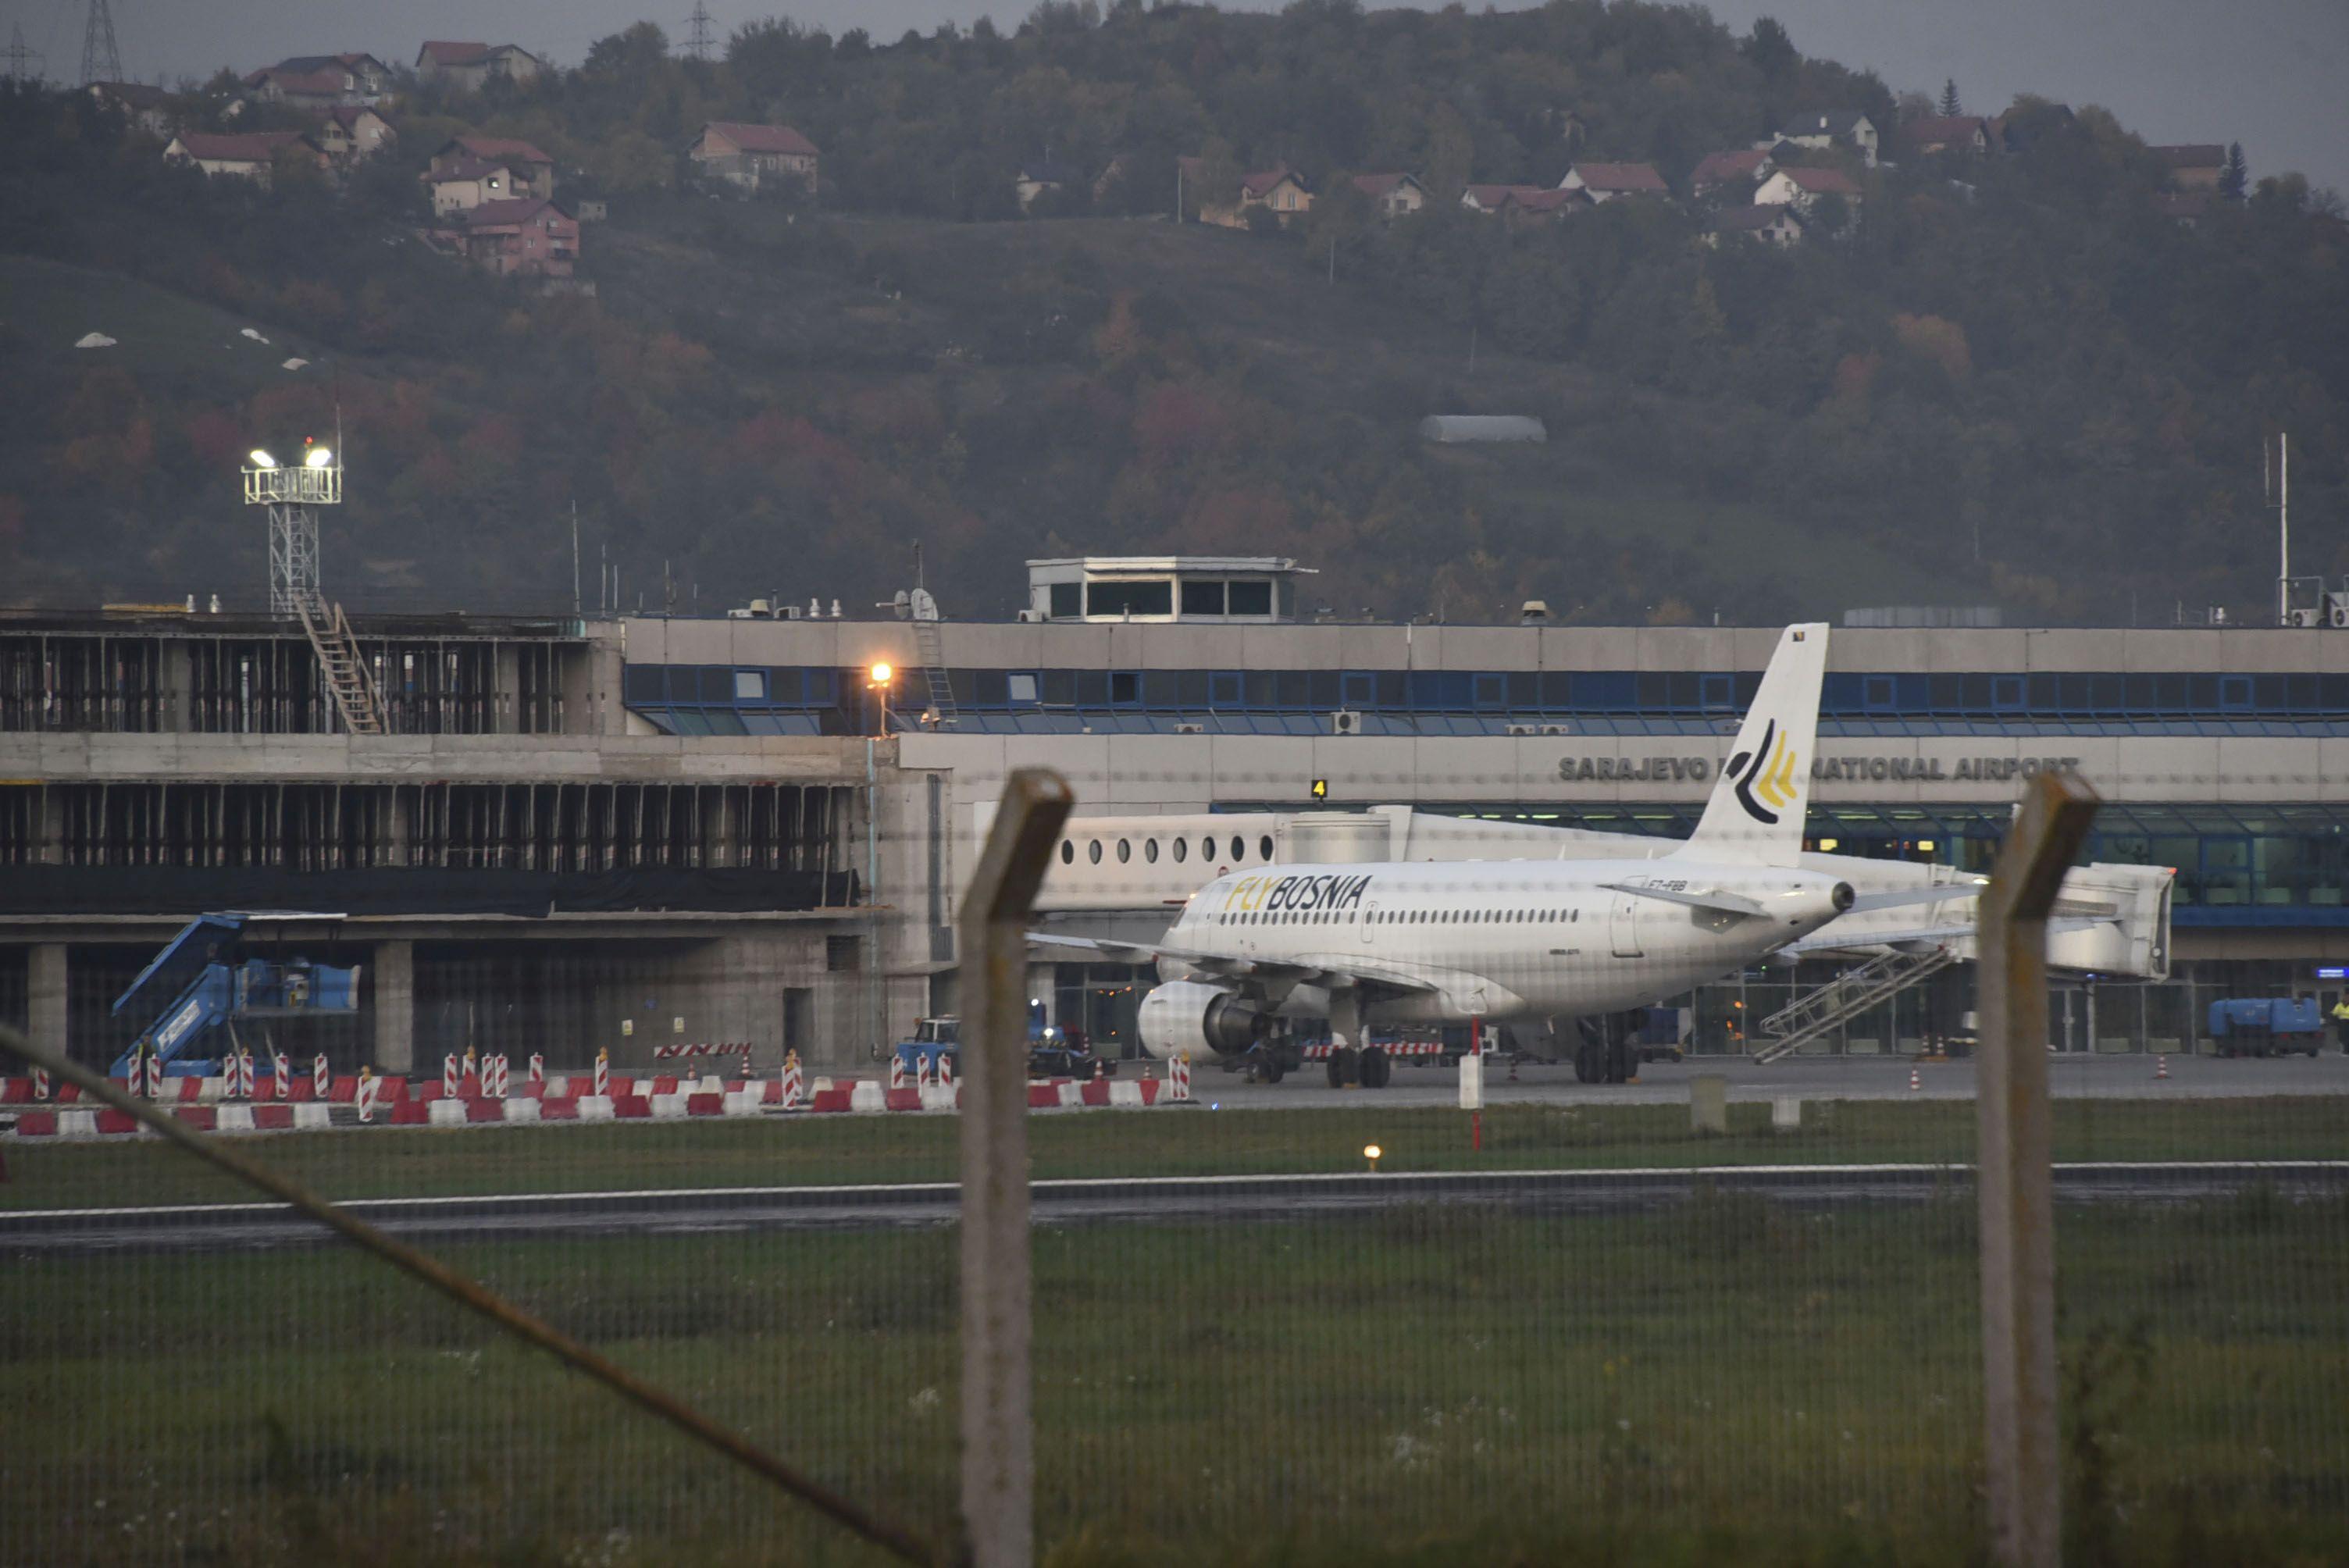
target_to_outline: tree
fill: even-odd
[[[1764,15],[1757,18],[1751,34],[1742,47],[1745,57],[1767,77],[1777,77],[1799,62],[1799,57],[1785,26],[1773,16]]]
[[[1939,101],[1939,114],[1944,118],[1956,118],[1963,113],[1961,100],[1953,78],[1947,78]]]
[[[2245,198],[2249,188],[2248,167],[2240,143],[2236,142],[2230,145],[2225,164],[2220,176],[2218,188],[2221,196],[2229,200],[2240,201]]]

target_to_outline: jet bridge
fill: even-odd
[[[229,911],[198,915],[157,955],[111,1006],[116,1017],[156,1009],[150,1023],[110,1070],[124,1078],[141,1051],[153,1054],[171,1076],[213,1076],[220,1057],[244,1045],[266,1043],[243,1039],[239,1026],[258,1026],[263,1021],[357,1009],[360,967],[318,965],[305,959],[281,960],[248,954],[243,950],[245,928],[254,914]]]

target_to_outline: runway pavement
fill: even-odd
[[[1910,1163],[1693,1167],[1630,1170],[1144,1178],[1045,1181],[1033,1185],[1033,1216],[1038,1224],[1257,1222],[1372,1211],[1415,1203],[1495,1205],[1534,1212],[1623,1212],[1660,1209],[1685,1201],[1702,1185],[1806,1207],[1919,1202],[1971,1184],[1968,1168]],[[419,1243],[610,1238],[662,1234],[883,1229],[949,1223],[957,1214],[958,1190],[949,1182],[886,1185],[727,1189],[357,1201],[346,1206],[391,1233]],[[325,1231],[277,1203],[0,1212],[0,1256],[242,1252],[331,1244]],[[2160,1203],[2210,1198],[2264,1184],[2292,1199],[2349,1194],[2349,1161],[2074,1163],[2055,1167],[2058,1202]]]
[[[1741,1057],[1696,1057],[1679,1063],[1647,1063],[1635,1084],[1611,1086],[1578,1084],[1569,1066],[1524,1065],[1512,1083],[1506,1064],[1495,1061],[1485,1075],[1486,1104],[1687,1103],[1689,1080],[1705,1073],[1724,1076],[1732,1101],[1766,1101],[1782,1095],[1811,1099],[1973,1099],[1976,1089],[1975,1065],[1968,1058],[1919,1064],[1905,1057],[1799,1057],[1763,1067]],[[2051,1087],[2057,1097],[2189,1099],[2287,1095],[2349,1095],[2349,1056],[2332,1049],[2316,1057],[2263,1058],[2167,1057],[2168,1078],[2158,1078],[2154,1056],[2049,1054]],[[1240,1075],[1206,1065],[1195,1069],[1194,1095],[1225,1109],[1457,1105],[1456,1068],[1397,1063],[1389,1087],[1381,1090],[1330,1089],[1322,1066],[1315,1062],[1276,1085],[1245,1083]],[[1912,1095],[1908,1079],[1914,1065],[1921,1085]]]

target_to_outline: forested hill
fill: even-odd
[[[239,506],[233,469],[247,447],[344,428],[350,498],[326,531],[328,589],[354,604],[520,609],[570,602],[573,507],[588,562],[619,561],[626,596],[710,609],[759,593],[863,607],[908,581],[916,539],[951,614],[1007,613],[1031,553],[1239,550],[1299,555],[1335,612],[1493,620],[1534,596],[1578,621],[1767,620],[1874,603],[1998,603],[2018,618],[2168,621],[2174,608],[2272,603],[2273,529],[2261,505],[2262,438],[2291,432],[2297,572],[2349,573],[2343,463],[2349,412],[2349,238],[2335,199],[2282,174],[2225,197],[2181,199],[2168,163],[2093,106],[2006,105],[1993,152],[1910,153],[1898,127],[1940,109],[1796,49],[1772,23],[1735,36],[1700,10],[1576,0],[1515,13],[1384,11],[1319,0],[1266,15],[1194,6],[1044,5],[1022,24],[880,42],[767,23],[738,33],[719,62],[678,60],[649,23],[596,44],[582,68],[471,97],[409,83],[385,109],[398,143],[332,177],[285,165],[272,189],[164,166],[160,142],[75,94],[0,89],[0,603],[262,594],[262,527]],[[426,160],[463,130],[533,141],[556,160],[558,201],[609,203],[580,238],[585,299],[489,277],[421,242]],[[1884,129],[1884,168],[1841,146],[1778,155],[1851,181],[1785,250],[1717,229],[1723,193],[1692,189],[1697,162],[1814,114],[1850,111]],[[791,125],[823,150],[815,198],[701,191],[684,150],[709,119]],[[1546,186],[1592,162],[1653,164],[1670,191],[1522,222],[1463,208],[1463,186]],[[1287,225],[1174,223],[1178,156],[1213,195],[1249,171],[1287,167],[1318,199]],[[1532,413],[1549,428],[1544,447],[1434,448],[1413,434],[1423,415]],[[299,127],[293,110],[238,101],[226,76],[172,102],[182,129]],[[1409,171],[1430,195],[1423,211],[1383,221],[1349,177]],[[1021,169],[1063,175],[1022,217],[1014,186]]]

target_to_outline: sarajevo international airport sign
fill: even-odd
[[[1916,782],[1956,781],[1994,783],[2032,777],[2044,770],[2077,767],[2077,758],[1948,758],[1894,755],[1840,754],[1817,757],[1812,763],[1811,777],[1815,781]],[[1567,782],[1643,783],[1704,782],[1716,766],[1712,758],[1693,756],[1659,757],[1590,757],[1560,758],[1557,778]]]

